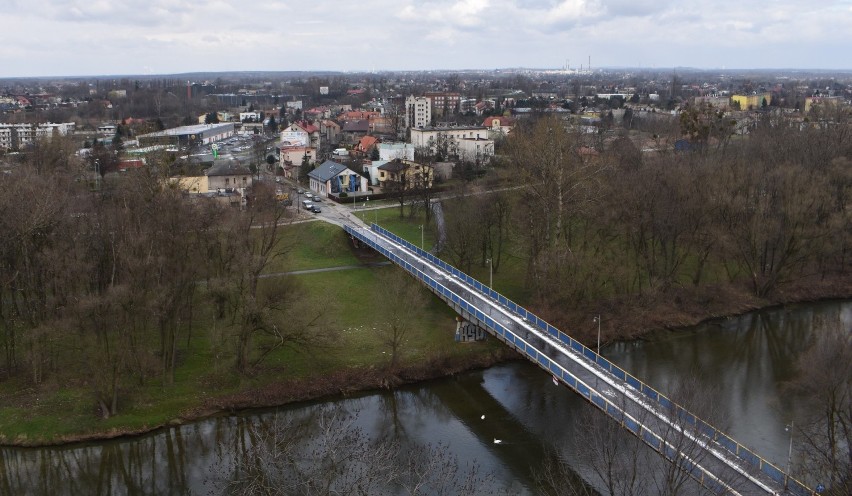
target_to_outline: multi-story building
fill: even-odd
[[[380,160],[387,161],[398,159],[403,159],[413,161],[415,149],[414,145],[407,143],[379,143],[378,145]]]
[[[0,124],[0,149],[17,149],[33,141],[37,138],[42,139],[47,139],[57,135],[67,135],[75,130],[75,123],[43,123],[41,124]]]
[[[437,142],[442,138],[451,138],[455,140],[466,139],[487,139],[489,130],[484,126],[459,126],[457,127],[427,127],[411,130],[411,143],[415,148],[426,147],[435,147]]]
[[[772,96],[770,92],[761,93],[748,95],[732,95],[731,98],[732,103],[739,105],[740,110],[759,109],[765,104],[767,105],[771,104]]]
[[[427,97],[421,97],[409,96],[405,101],[405,128],[423,128],[431,125],[432,113],[431,100]]]
[[[460,109],[461,96],[459,93],[449,92],[426,92],[423,97],[429,98],[432,103],[432,111],[435,115],[444,116],[459,113]]]
[[[494,140],[489,138],[489,129],[484,126],[461,126],[457,127],[432,127],[416,129],[411,129],[411,142],[415,148],[424,148],[440,155],[443,160],[455,156],[464,161],[480,162],[488,160],[494,153]]]

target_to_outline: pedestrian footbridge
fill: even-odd
[[[811,495],[815,492],[730,437],[675,403],[664,395],[504,296],[420,248],[374,224],[370,228],[347,225],[343,227],[352,238],[373,248],[410,273],[466,319],[479,325],[552,375],[555,381],[565,384],[712,492],[719,494],[746,495]]]

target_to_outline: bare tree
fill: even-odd
[[[264,272],[273,261],[285,255],[294,241],[281,238],[279,228],[289,220],[286,209],[275,200],[274,189],[270,187],[256,186],[252,194],[252,204],[246,212],[231,212],[226,231],[222,231],[221,246],[213,250],[219,262],[218,275],[210,280],[211,297],[216,305],[216,317],[222,320],[228,332],[233,338],[236,370],[246,374],[275,350],[285,346],[316,347],[327,343],[331,334],[322,319],[323,312],[317,305],[305,301],[304,293],[293,278],[281,277],[268,284],[262,284]]]
[[[425,307],[427,302],[423,289],[406,273],[400,269],[381,274],[379,283],[380,293],[378,297],[390,311],[383,322],[379,324],[377,331],[383,345],[389,350],[390,356],[388,370],[391,374],[395,373],[409,334],[409,329],[413,321],[417,319]],[[405,307],[404,312],[398,310]]]

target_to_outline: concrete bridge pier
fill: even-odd
[[[455,341],[463,343],[470,342],[483,341],[487,339],[488,331],[482,326],[475,322],[469,321],[460,316],[456,318],[457,324],[455,334]]]

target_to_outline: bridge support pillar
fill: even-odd
[[[467,342],[484,341],[487,337],[487,331],[475,323],[470,322],[459,316],[456,319],[457,323],[455,335],[455,341],[464,343]]]

